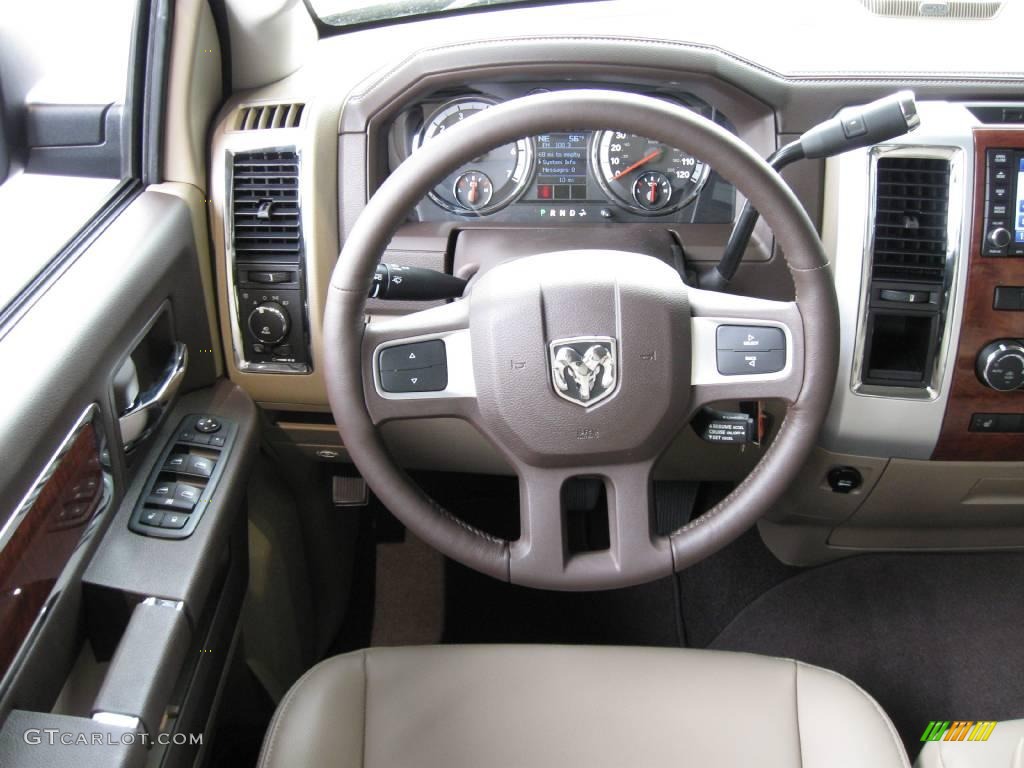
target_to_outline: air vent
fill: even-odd
[[[1002,0],[861,0],[862,5],[870,12],[881,16],[901,18],[928,18],[970,20],[981,20],[993,18],[1003,6]]]
[[[877,163],[875,226],[872,276],[876,279],[923,280],[941,282],[944,276],[947,248],[947,226],[949,198],[950,162],[944,159],[912,157],[881,157]]]
[[[232,186],[233,243],[236,261],[263,261],[279,263],[298,263],[302,247],[300,227],[298,185],[298,154],[293,151],[267,151],[234,154]]]
[[[299,126],[304,109],[304,104],[298,103],[289,104],[274,104],[245,106],[238,110],[237,115],[236,130],[260,130],[286,128],[293,128]]]

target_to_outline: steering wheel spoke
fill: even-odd
[[[510,545],[510,574],[512,582],[541,588],[578,589],[609,588],[647,581],[673,573],[672,556],[669,540],[654,533],[651,482],[651,461],[638,464],[619,464],[608,466],[557,468],[520,468],[520,500],[521,536]],[[588,534],[585,522],[569,519],[574,513],[567,508],[566,484],[575,478],[593,478],[603,483],[607,505],[607,540],[603,542],[601,507],[597,510],[594,528]]]
[[[392,420],[450,416],[471,419],[476,410],[476,387],[474,379],[468,319],[468,301],[459,301],[400,317],[371,320],[365,327],[363,346],[364,389],[368,409],[375,425]]]
[[[691,305],[693,410],[714,401],[778,399],[791,403],[795,402],[802,388],[804,376],[804,332],[802,318],[796,303],[774,301],[689,288],[688,293]]]

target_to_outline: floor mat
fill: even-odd
[[[686,644],[691,647],[706,648],[740,612],[764,593],[786,580],[799,574],[803,569],[784,565],[766,548],[755,526],[714,554],[679,573],[678,579]]]
[[[1024,555],[1007,553],[984,554],[883,554],[854,557],[805,571],[771,589],[740,612],[711,644],[712,648],[790,657],[835,670],[851,678],[876,698],[894,722],[912,758],[920,748],[920,736],[930,720],[1005,720],[1024,716],[1024,562]]]
[[[443,621],[444,589],[444,557],[435,550],[407,532],[401,542],[381,542],[377,544],[376,559],[376,596],[371,641],[372,646],[396,646],[436,644],[440,641]]]

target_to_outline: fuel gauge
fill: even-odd
[[[636,180],[633,187],[633,196],[637,204],[643,208],[652,211],[660,209],[667,205],[671,199],[673,190],[671,181],[665,174],[658,171],[649,171],[640,175]]]
[[[468,210],[477,210],[487,206],[493,195],[493,185],[490,178],[484,173],[479,171],[468,171],[458,176],[454,184],[454,196],[459,205]]]

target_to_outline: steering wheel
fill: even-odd
[[[540,588],[575,590],[621,587],[660,578],[697,562],[736,538],[768,510],[797,475],[815,442],[831,399],[837,366],[838,316],[834,289],[820,240],[798,200],[777,174],[745,144],[715,124],[682,107],[648,97],[604,90],[577,90],[527,96],[483,110],[430,141],[397,168],[370,199],[345,242],[331,279],[324,320],[325,375],[333,414],[351,458],[377,496],[418,537],[454,560],[499,579]],[[408,213],[438,181],[485,152],[519,138],[567,129],[613,129],[638,134],[699,156],[746,195],[775,232],[796,286],[796,302],[779,302],[700,290],[687,286],[673,268],[650,256],[611,250],[558,251],[506,261],[479,276],[462,300],[397,318],[366,321],[366,296],[381,255]],[[717,506],[665,537],[653,531],[651,470],[659,456],[700,407],[716,400],[785,400],[788,411],[771,446],[745,480]],[[519,476],[521,536],[515,541],[500,540],[456,518],[420,490],[391,458],[376,428],[384,421],[451,416],[469,421],[510,461]],[[610,546],[603,551],[570,552],[562,504],[563,484],[575,477],[601,478],[607,490]],[[719,326],[758,327],[785,343],[781,371],[724,375],[718,369]],[[399,394],[382,385],[381,356],[389,347],[428,340],[443,342],[422,348],[430,362],[447,365],[444,390]]]

